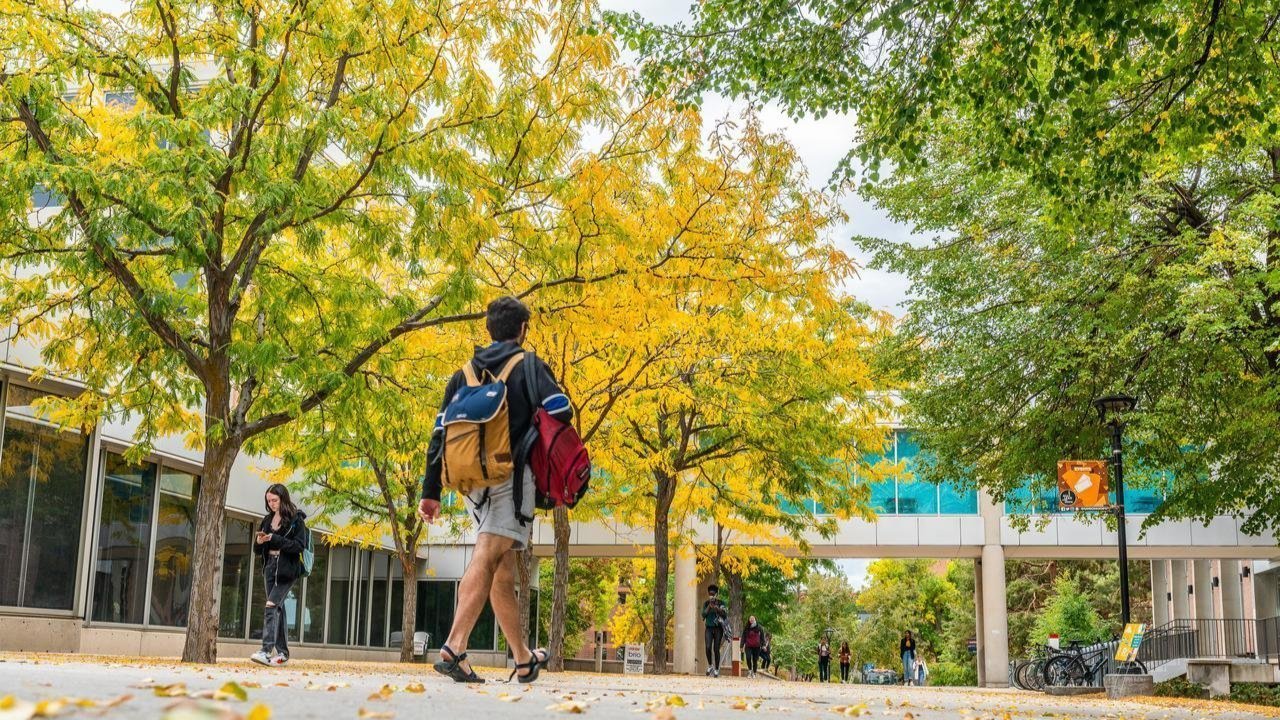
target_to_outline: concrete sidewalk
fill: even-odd
[[[482,685],[458,685],[422,665],[296,661],[284,668],[266,668],[235,659],[212,666],[187,666],[175,662],[138,659],[0,655],[0,698],[11,694],[18,702],[17,708],[0,709],[0,720],[30,717],[14,710],[39,701],[68,701],[58,717],[153,718],[264,718],[316,718],[326,720],[357,718],[424,718],[438,716],[476,720],[519,717],[549,718],[578,713],[602,719],[710,720],[741,717],[744,712],[770,717],[831,718],[836,715],[919,720],[965,717],[969,720],[1056,717],[1191,720],[1209,717],[1226,719],[1276,716],[1235,705],[1185,701],[1116,702],[1092,698],[1053,698],[1024,692],[800,683],[725,678],[594,675],[579,673],[544,674],[535,685],[503,684],[507,671],[478,669],[490,681]],[[246,700],[187,699],[184,695],[211,695],[232,681],[247,693]],[[75,700],[93,701],[95,707],[75,708]]]

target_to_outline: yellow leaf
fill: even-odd
[[[687,702],[679,695],[671,695],[666,698],[666,704],[670,706],[682,707],[687,706]]]
[[[394,718],[395,716],[393,712],[386,711],[384,712],[374,711],[361,707],[358,712],[358,717],[365,719],[379,719]]]
[[[28,720],[34,716],[36,706],[32,703],[20,700],[12,695],[6,695],[0,698],[0,720]]]
[[[423,684],[418,682],[413,682],[415,683],[410,683],[405,686],[404,691],[411,693],[425,693],[425,688]]]
[[[247,691],[241,686],[232,680],[222,685],[214,695],[214,699],[219,700],[228,700],[232,699],[240,701],[246,701],[248,697]]]
[[[550,705],[545,708],[549,711],[576,714],[582,714],[585,710],[585,704],[574,700],[567,700],[567,701]]]
[[[245,720],[270,720],[271,714],[270,708],[266,705],[260,703],[254,705],[247,715],[245,716]]]
[[[155,686],[154,691],[155,695],[161,697],[180,697],[188,695],[185,683],[174,683],[169,685],[163,685]]]

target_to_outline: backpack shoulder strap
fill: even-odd
[[[472,361],[469,361],[464,364],[461,370],[464,376],[465,381],[469,387],[478,387],[481,383],[477,375]]]
[[[522,352],[511,357],[495,377],[495,379],[505,383],[517,364],[519,364],[526,354]]]

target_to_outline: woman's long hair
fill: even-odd
[[[279,499],[279,513],[283,523],[287,523],[291,522],[298,512],[297,508],[292,502],[287,487],[279,483],[274,483],[264,492],[264,504],[268,513],[273,512],[266,498],[266,494],[271,494],[276,495]]]
[[[840,651],[843,653],[851,652],[847,641],[842,642]]]

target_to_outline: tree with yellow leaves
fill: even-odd
[[[207,663],[215,660],[223,513],[230,469],[242,450],[264,451],[274,444],[263,437],[316,409],[382,362],[381,352],[413,332],[472,319],[492,287],[522,294],[592,279],[584,272],[548,274],[571,251],[543,246],[544,235],[521,231],[546,220],[542,213],[564,178],[565,155],[602,111],[614,51],[611,42],[581,31],[582,3],[539,6],[496,0],[453,4],[444,2],[271,0],[246,4],[216,0],[139,2],[119,16],[74,2],[34,0],[9,4],[1,16],[0,137],[0,315],[15,321],[15,337],[40,344],[47,371],[78,377],[94,391],[60,404],[54,414],[66,424],[88,425],[105,416],[136,419],[139,454],[158,436],[180,434],[205,453],[197,507],[192,596],[183,659]]]

